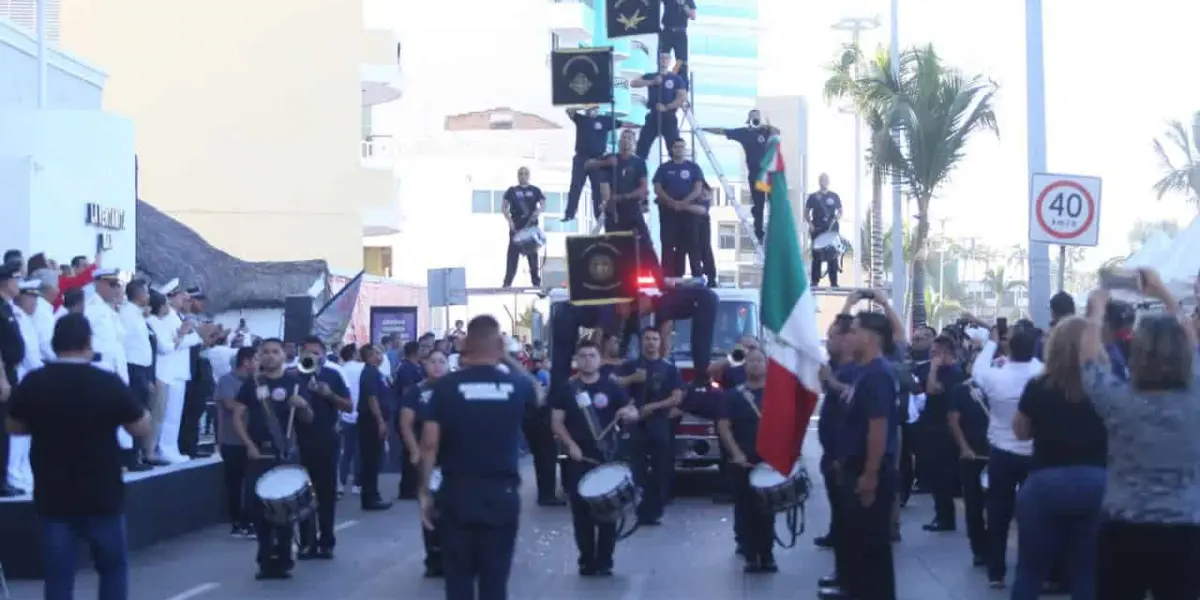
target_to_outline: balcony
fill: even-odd
[[[593,5],[593,0],[553,0],[548,2],[545,7],[545,15],[547,26],[553,34],[557,35],[562,47],[574,47],[583,44],[591,44],[595,35],[596,15]]]
[[[399,99],[402,95],[404,84],[403,76],[398,65],[394,64],[361,64],[360,69],[360,77],[362,93],[362,106],[372,106],[387,103]]]
[[[372,135],[365,138],[360,142],[362,166],[365,168],[392,171],[395,165],[396,152],[392,137],[383,135]]]

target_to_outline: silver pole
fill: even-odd
[[[905,311],[906,272],[903,251],[903,204],[900,175],[895,173],[893,177],[892,228],[892,249],[893,253],[892,270],[892,305],[898,311]],[[891,0],[890,17],[890,57],[894,76],[899,77],[900,48],[899,37],[899,0]],[[901,133],[898,129],[893,131],[893,137],[898,139]]]
[[[35,27],[36,39],[36,83],[37,87],[36,100],[38,109],[46,109],[47,71],[46,40],[46,5],[49,0],[36,0],[36,23]]]
[[[854,210],[853,233],[851,237],[854,241],[854,249],[856,257],[863,255],[865,242],[862,238],[862,186],[863,164],[862,133],[862,120],[857,110],[854,110],[854,152],[853,205]],[[863,287],[862,261],[857,259],[856,263],[854,283],[856,288]],[[853,42],[856,52],[859,47],[861,26],[856,26],[853,32]],[[853,67],[853,76],[856,80],[859,75],[859,69],[857,61]]]
[[[1028,182],[1034,173],[1045,172],[1047,168],[1045,94],[1043,13],[1042,0],[1026,0],[1026,54],[1027,98],[1027,142]],[[1029,309],[1033,321],[1040,326],[1048,326],[1050,318],[1049,309],[1050,290],[1049,251],[1047,244],[1030,242],[1028,255],[1029,265]]]

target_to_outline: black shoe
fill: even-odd
[[[922,528],[923,530],[929,532],[951,532],[956,531],[956,526],[952,524],[934,523],[925,524]]]
[[[735,549],[735,555],[743,558],[744,560],[748,556],[748,552],[744,546],[738,545]]]
[[[334,557],[334,551],[332,547],[319,547],[315,553],[315,558],[322,560],[332,560]]]
[[[135,461],[129,466],[127,468],[129,472],[143,472],[151,470],[155,467],[142,461],[138,460]]]
[[[439,566],[426,566],[424,574],[424,577],[430,579],[442,578],[444,575],[443,569]]]
[[[0,486],[0,497],[11,497],[23,495],[24,491],[17,488],[7,484],[3,484],[5,485]]]
[[[597,570],[595,566],[588,564],[583,564],[578,567],[578,572],[581,577],[591,577],[597,575]]]
[[[639,526],[644,526],[653,527],[661,525],[661,518],[648,518],[644,519],[639,517],[638,522]]]
[[[274,568],[260,568],[255,577],[256,580],[284,580],[292,578],[290,571]]]
[[[317,550],[312,547],[303,547],[297,554],[297,559],[303,561],[311,560],[317,558]]]
[[[839,588],[833,587],[831,588],[823,588],[818,591],[818,597],[822,600],[853,600],[848,594]]]
[[[743,572],[747,574],[753,574],[762,573],[761,567],[757,561],[753,560],[747,560],[743,568]]]
[[[362,511],[384,511],[390,509],[393,503],[380,500],[370,502],[363,503],[361,507]]]
[[[595,570],[595,575],[599,577],[609,577],[613,576],[613,571],[612,567],[606,566],[598,566]]]
[[[826,549],[830,549],[834,548],[833,538],[827,534],[827,535],[814,538],[814,545],[820,548]]]
[[[761,573],[777,573],[779,569],[775,560],[774,557],[767,557],[759,560],[759,568]]]
[[[545,499],[539,499],[537,502],[538,506],[549,507],[560,507],[566,505],[566,501],[558,498],[547,498]]]
[[[819,579],[818,584],[820,588],[835,588],[839,587],[839,583],[837,575],[833,573],[833,575],[826,576]]]

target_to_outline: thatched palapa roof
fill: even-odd
[[[328,264],[322,260],[275,262],[252,262],[239,259],[214,247],[192,229],[143,201],[138,199],[136,211],[137,272],[156,286],[178,277],[183,288],[199,286],[207,296],[206,308],[211,314],[240,309],[283,308],[286,296],[307,295],[317,281],[327,286]]]

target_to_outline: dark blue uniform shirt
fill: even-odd
[[[663,0],[662,25],[663,28],[677,28],[682,27],[686,28],[689,20],[688,16],[687,9],[695,10],[696,6],[694,0]]]
[[[571,380],[569,385],[561,386],[551,402],[552,409],[564,411],[564,423],[572,438],[586,457],[602,462],[611,461],[616,451],[616,432],[611,430],[599,440],[595,439],[616,419],[617,412],[629,403],[628,395],[614,382],[602,376],[597,381],[589,384],[577,379]]]
[[[757,463],[761,460],[757,453],[757,436],[762,408],[763,389],[752,390],[742,385],[726,392],[726,396],[721,403],[720,419],[729,421],[733,437],[740,449],[744,452],[751,463]]]
[[[570,115],[576,127],[576,138],[575,153],[588,158],[594,158],[602,156],[608,148],[608,133],[614,129],[615,121],[613,115],[598,115],[593,117],[581,112]]]
[[[766,150],[771,134],[770,128],[762,127],[740,127],[742,128],[728,129],[724,130],[725,136],[729,139],[737,142],[742,146],[745,156],[748,171],[756,173],[761,170],[762,163],[765,157]]]
[[[297,422],[296,431],[300,440],[305,443],[312,441],[331,441],[336,439],[340,412],[331,399],[308,389],[307,377],[296,374],[297,379],[302,382],[300,394],[309,404],[313,412],[313,419],[312,423]],[[350,394],[344,379],[340,373],[328,367],[322,367],[315,375],[317,381],[328,384],[334,395],[343,398],[349,398]]]
[[[956,364],[940,366],[936,377],[944,391],[939,394],[927,394],[925,405],[918,420],[918,425],[931,431],[948,432],[948,414],[953,403],[952,390],[967,379],[965,372]],[[923,387],[927,380],[931,363],[926,363],[915,371],[919,382]]]
[[[265,456],[280,455],[286,452],[291,448],[280,448],[278,443],[287,443],[282,437],[286,436],[288,419],[291,412],[288,401],[290,397],[304,387],[302,381],[294,375],[286,372],[281,376],[273,379],[263,376],[248,379],[243,385],[236,400],[247,408],[247,430],[251,440]],[[277,425],[269,424],[268,409],[274,416]],[[259,400],[259,390],[265,392],[266,400]],[[271,430],[277,427],[274,435]]]
[[[662,359],[649,360],[645,358],[638,358],[625,362],[618,371],[618,375],[625,377],[631,375],[638,369],[645,369],[646,382],[629,385],[629,395],[633,402],[640,408],[648,404],[665,400],[677,390],[682,390],[682,382],[680,374],[676,367]],[[648,436],[661,437],[670,436],[670,423],[667,410],[658,410],[642,421],[643,429]]]
[[[884,358],[877,358],[862,365],[858,369],[841,427],[837,433],[838,453],[839,458],[852,462],[866,460],[869,421],[882,418],[888,421],[883,465],[890,464],[890,457],[896,456],[898,437],[898,417],[897,402],[898,386],[889,363]]]
[[[679,91],[687,92],[687,84],[685,80],[676,74],[672,73],[661,74],[657,73],[648,73],[643,76],[643,80],[648,82],[657,77],[661,78],[661,84],[647,86],[647,105],[650,111],[650,115],[654,115],[657,111],[656,104],[668,105],[674,102]],[[664,117],[674,118],[674,113],[667,112]]]
[[[388,418],[388,410],[390,398],[385,378],[377,366],[366,363],[360,376],[359,391],[359,400],[356,408],[360,424],[367,423],[367,419],[371,417],[368,401],[369,397],[375,397],[379,403],[381,412],[384,419]]]
[[[424,368],[419,364],[406,360],[402,360],[396,369],[394,377],[394,386],[398,396],[402,397],[425,379],[425,375]]]
[[[445,479],[487,480],[516,485],[520,480],[518,463],[519,442],[526,413],[536,408],[536,393],[532,384],[523,374],[506,373],[492,366],[470,366],[445,376],[434,383],[424,419],[438,423],[440,430],[439,459]]]
[[[400,410],[408,409],[414,412],[413,428],[414,434],[420,440],[423,424],[429,415],[428,410],[433,393],[432,385],[428,382],[422,382],[407,390],[400,399]]]
[[[949,394],[951,401],[949,411],[959,413],[959,426],[969,447],[978,456],[983,457],[987,456],[990,445],[987,436],[990,415],[987,401],[983,394],[965,382],[956,385],[951,388]]]
[[[515,228],[521,229],[534,225],[531,218],[538,202],[545,196],[538,186],[530,185],[508,187],[503,197],[509,202],[509,209]]]
[[[824,396],[819,414],[818,427],[818,435],[824,454],[832,458],[838,451],[836,443],[838,430],[842,427],[849,401],[827,384],[823,384],[823,390]],[[840,364],[831,361],[830,366],[836,380],[845,385],[852,385],[856,378],[858,365],[852,362]]]
[[[601,181],[609,182],[611,194],[627,194],[635,192],[640,188],[642,180],[649,178],[645,161],[639,157],[631,154],[628,158],[617,155],[617,164],[615,168],[607,167],[599,170],[598,174]],[[641,202],[634,200],[623,200],[615,204],[616,215],[619,222],[629,222],[642,218]]]
[[[703,182],[703,174],[699,167],[693,162],[686,160],[682,162],[669,161],[660,165],[656,172],[653,180],[654,184],[661,184],[666,194],[673,200],[682,201],[693,191],[696,182]]]
[[[746,381],[745,367],[741,365],[736,366],[727,366],[722,372],[720,383],[721,388],[725,390],[731,390],[742,384]]]

